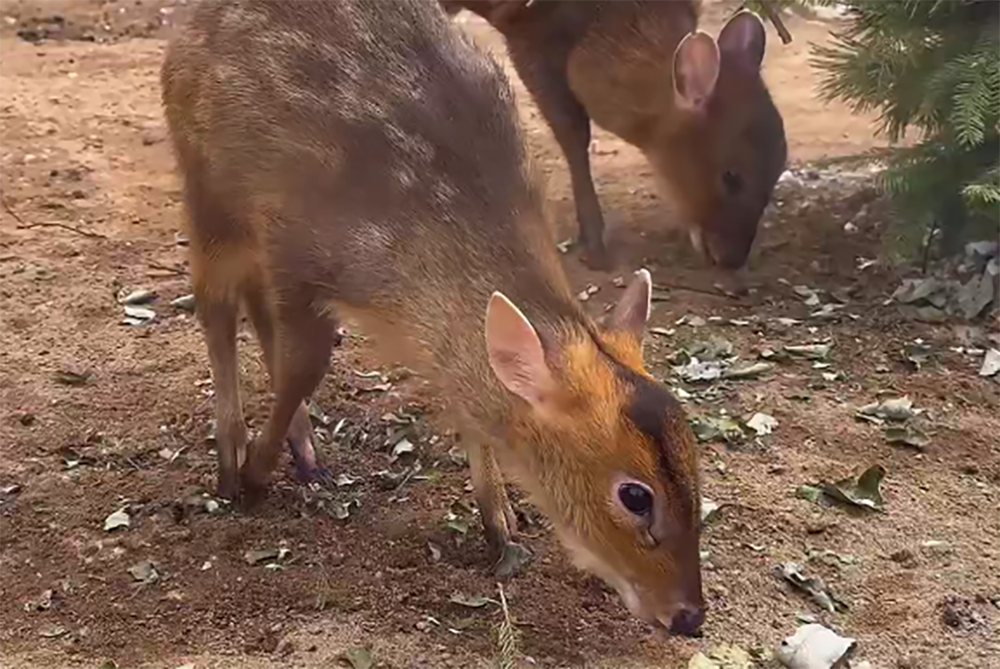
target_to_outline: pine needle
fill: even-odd
[[[518,648],[517,630],[513,623],[511,618],[502,584],[498,583],[497,586],[502,609],[503,619],[497,629],[497,654],[495,658],[496,669],[517,669],[518,664],[517,659],[519,653]]]

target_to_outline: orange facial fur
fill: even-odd
[[[649,620],[669,621],[681,607],[703,608],[698,553],[698,477],[695,442],[680,406],[649,375],[642,366],[641,345],[632,335],[611,330],[594,335],[589,330],[575,329],[556,334],[558,355],[551,364],[558,377],[558,391],[541,411],[520,411],[511,439],[512,457],[509,465],[533,499],[546,512],[577,565],[601,577],[617,589],[632,612]],[[617,507],[613,498],[615,481],[636,480],[648,485],[657,500],[650,526],[641,528],[626,510]]]

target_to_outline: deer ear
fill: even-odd
[[[714,91],[718,79],[720,64],[719,47],[711,36],[701,31],[696,31],[685,36],[678,45],[675,51],[673,61],[673,83],[676,102],[683,108],[695,111],[702,110]]]
[[[758,71],[764,58],[766,45],[766,29],[761,19],[754,12],[747,10],[742,10],[728,20],[720,32],[718,43],[719,50],[726,56],[731,56],[743,67],[752,71]]]
[[[488,358],[493,372],[504,387],[536,407],[542,403],[554,386],[552,374],[546,362],[541,341],[535,329],[519,309],[501,293],[494,292],[489,301],[486,312],[485,329]]]
[[[632,335],[641,342],[651,310],[651,297],[652,285],[650,273],[645,269],[641,269],[636,272],[632,281],[613,310],[609,324],[610,329],[627,332]]]

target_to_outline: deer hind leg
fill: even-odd
[[[239,310],[238,290],[232,283],[233,276],[227,276],[225,267],[196,261],[192,263],[192,274],[197,316],[202,326],[207,347],[215,394],[216,441],[219,472],[217,491],[218,496],[229,499],[237,499],[239,495],[239,468],[245,458],[247,434],[239,385],[239,371],[237,341],[237,329]]]
[[[239,467],[245,455],[247,435],[239,388],[239,375],[236,335],[239,303],[234,295],[222,294],[204,287],[204,282],[195,278],[195,295],[198,316],[204,331],[215,391],[216,439],[219,472],[217,491],[218,496],[229,499],[237,499],[239,494]]]
[[[304,483],[325,482],[330,478],[330,471],[320,464],[317,458],[313,441],[313,430],[307,405],[304,399],[295,410],[287,431],[286,440],[294,461],[297,478]],[[259,282],[254,282],[245,289],[245,299],[249,316],[261,345],[266,368],[271,382],[272,390],[277,391],[277,373],[275,362],[276,333],[273,314],[274,302],[268,292],[268,288]],[[336,335],[331,344],[338,344]]]
[[[240,392],[237,341],[237,330],[241,285],[257,268],[251,245],[239,237],[241,229],[239,222],[227,215],[213,198],[201,188],[199,178],[189,178],[185,184],[186,204],[191,234],[190,261],[197,316],[203,328],[214,385],[218,474],[217,495],[234,500],[239,497],[239,468],[245,456],[247,435]]]
[[[281,446],[287,437],[300,477],[311,480],[324,474],[318,464],[312,439],[312,430],[304,400],[312,394],[327,372],[331,350],[335,339],[336,324],[330,316],[318,312],[312,302],[312,292],[301,286],[293,290],[283,291],[274,308],[274,325],[270,328],[272,345],[265,359],[269,357],[275,401],[262,434],[252,447],[242,473],[243,482],[246,489],[259,491],[267,487],[280,456]],[[258,312],[264,332],[268,332],[267,317]]]
[[[495,561],[494,572],[499,578],[507,578],[517,573],[530,558],[530,552],[515,541],[517,534],[517,521],[503,483],[502,473],[496,461],[492,446],[481,442],[467,449],[474,489],[491,555]]]

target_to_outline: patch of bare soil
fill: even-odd
[[[159,106],[158,71],[166,34],[188,8],[182,1],[21,0],[2,3],[0,141],[4,209],[0,242],[0,485],[0,637],[5,667],[97,667],[109,659],[124,667],[330,667],[348,647],[369,646],[380,668],[487,667],[493,656],[498,607],[469,608],[450,601],[453,594],[496,596],[477,522],[464,535],[446,527],[445,517],[472,504],[466,474],[447,424],[436,419],[440,400],[400,370],[378,367],[358,331],[334,354],[333,369],[315,400],[324,454],[336,472],[358,480],[322,496],[282,476],[266,504],[249,515],[206,507],[200,495],[214,487],[211,388],[203,343],[195,320],[169,302],[189,292],[180,229],[179,191]],[[954,327],[909,322],[883,300],[899,280],[884,264],[858,270],[858,257],[875,258],[885,213],[864,188],[822,173],[804,172],[780,187],[751,260],[751,295],[735,301],[712,292],[716,277],[665,224],[670,216],[639,153],[599,131],[593,157],[597,183],[624,273],[645,264],[665,289],[651,324],[673,335],[651,335],[648,356],[654,373],[671,378],[670,355],[698,340],[723,336],[748,361],[762,348],[827,339],[834,343],[828,369],[806,361],[783,362],[759,379],[688,387],[690,412],[701,415],[767,413],[779,420],[775,433],[739,445],[704,445],[705,495],[724,505],[705,533],[710,618],[701,641],[664,639],[629,618],[611,592],[570,567],[551,534],[529,506],[519,505],[534,563],[505,587],[525,655],[544,667],[680,667],[695,650],[721,642],[768,647],[792,632],[805,612],[861,641],[860,655],[881,668],[958,669],[1000,667],[1000,428],[996,383],[980,378]],[[793,45],[770,44],[766,73],[787,125],[794,162],[857,152],[873,144],[867,121],[816,101],[806,44],[827,39],[828,25],[793,19]],[[876,427],[853,419],[854,410],[887,388],[908,396],[933,419],[934,432],[925,453],[887,444]],[[796,497],[800,484],[845,477],[877,462],[886,468],[885,513],[853,514]],[[565,165],[547,129],[518,83],[533,150],[546,170],[564,237],[575,230]],[[776,563],[800,561],[850,605],[846,612],[826,613],[774,577]],[[267,412],[266,380],[257,348],[247,335],[242,355],[249,423],[259,429]],[[126,326],[115,295],[138,287],[156,290],[156,319],[146,326]],[[616,295],[612,274],[586,272],[571,251],[565,261],[575,285],[600,287],[587,305],[599,314]],[[850,295],[836,320],[813,319],[794,285]],[[902,359],[899,350],[920,337],[934,354],[918,371]],[[477,21],[463,26],[502,53],[497,35]],[[126,507],[129,528],[105,533],[105,517]],[[403,435],[415,445],[415,456],[393,457],[391,448]],[[248,552],[281,549],[283,558],[249,564]],[[378,369],[386,380],[360,374]]]

